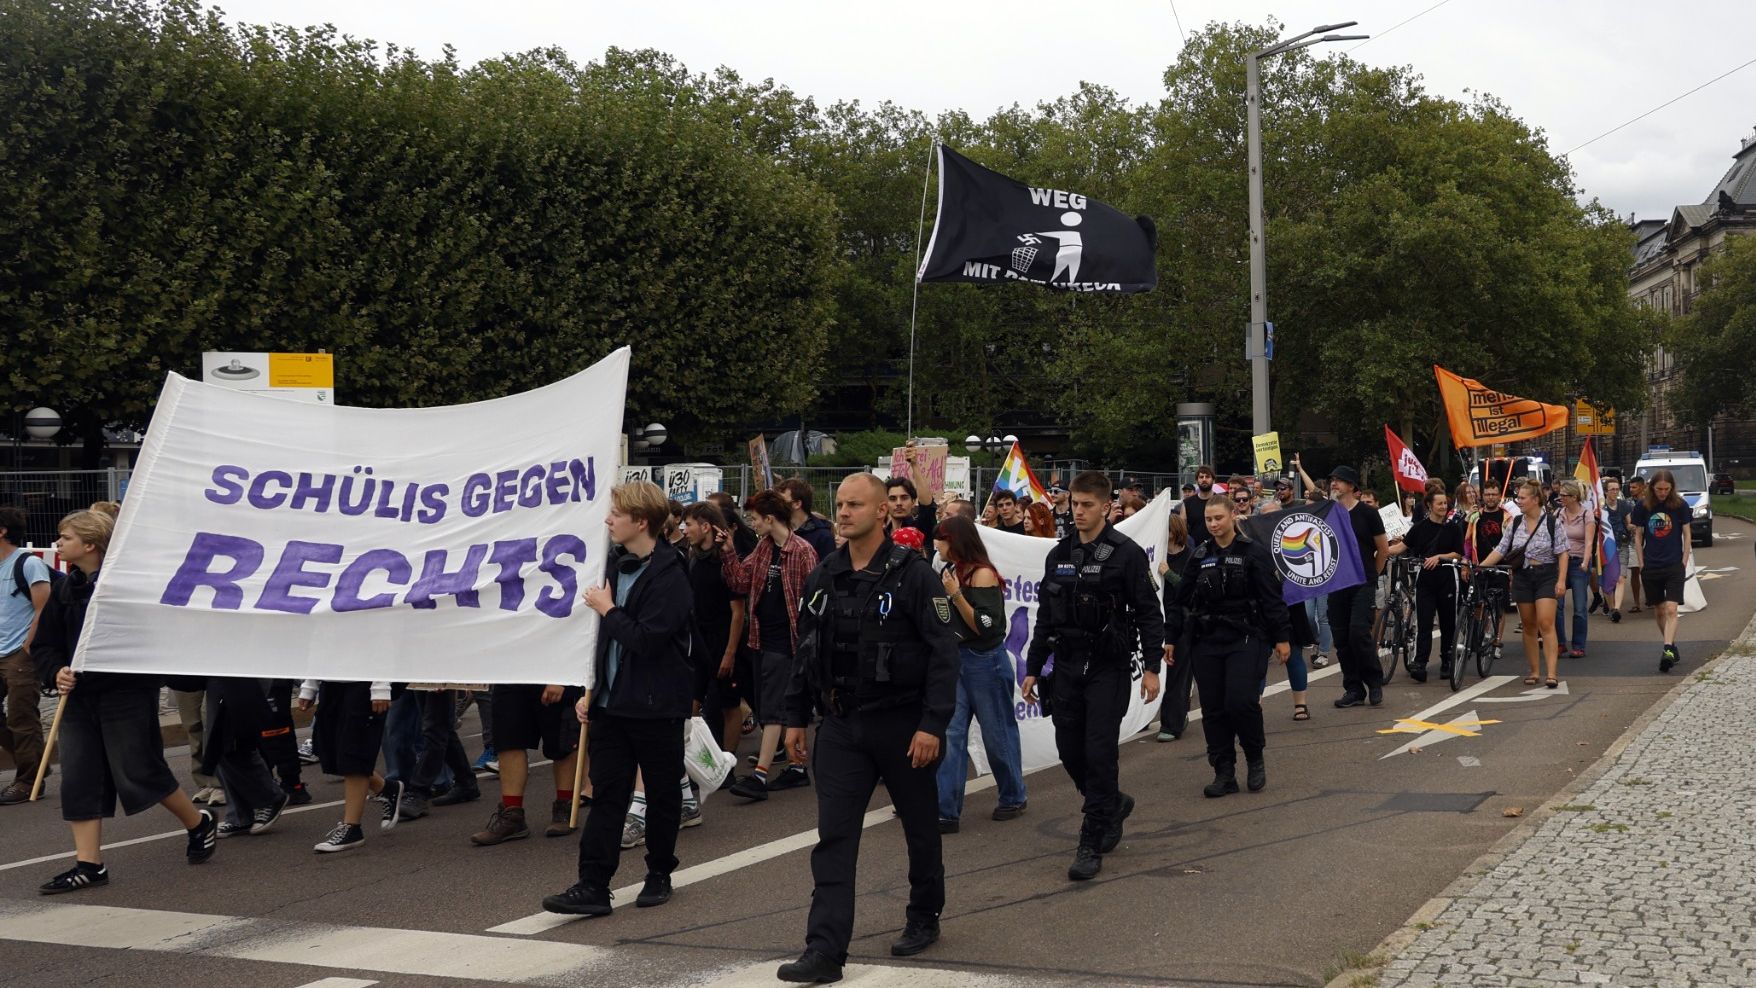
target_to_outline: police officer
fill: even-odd
[[[1144,665],[1141,692],[1149,702],[1159,694],[1158,671],[1165,656],[1163,614],[1148,559],[1142,547],[1107,524],[1111,488],[1105,474],[1090,470],[1075,477],[1070,487],[1075,532],[1051,548],[1039,589],[1037,621],[1027,656],[1027,677],[1021,685],[1023,700],[1034,704],[1051,650],[1055,662],[1044,688],[1044,712],[1053,718],[1058,756],[1083,798],[1084,818],[1075,859],[1067,874],[1071,880],[1090,880],[1101,870],[1101,856],[1117,847],[1135,800],[1119,791],[1118,753],[1121,721],[1128,708],[1133,656],[1138,645]]]
[[[1289,614],[1282,596],[1282,580],[1267,548],[1247,538],[1238,527],[1238,515],[1230,503],[1218,498],[1208,501],[1204,517],[1212,540],[1193,550],[1176,597],[1181,606],[1168,608],[1168,641],[1177,643],[1186,620],[1193,622],[1191,653],[1172,660],[1192,662],[1200,699],[1209,761],[1216,777],[1202,792],[1215,798],[1239,791],[1235,773],[1236,747],[1242,746],[1247,764],[1247,786],[1255,793],[1267,784],[1263,756],[1265,737],[1260,697],[1272,643],[1274,656],[1284,665],[1290,659]]]
[[[959,663],[951,607],[940,580],[920,553],[893,543],[885,534],[886,486],[875,475],[864,473],[844,478],[836,493],[836,524],[846,542],[815,569],[806,583],[798,631],[799,655],[787,695],[786,742],[796,761],[804,761],[806,729],[813,705],[824,714],[815,745],[819,840],[811,859],[814,887],[804,954],[776,972],[782,981],[827,983],[839,980],[853,931],[857,853],[869,800],[882,779],[903,826],[908,855],[910,892],[904,933],[890,948],[895,957],[918,954],[937,940],[944,901],[944,874],[937,818],[937,764],[955,705]]]

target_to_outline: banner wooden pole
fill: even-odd
[[[929,143],[929,152],[924,172],[920,211],[917,224],[917,239],[916,262],[912,296],[908,362],[907,401],[905,439],[913,437],[913,381],[916,335],[922,242],[922,228],[924,224],[925,211],[933,164],[938,145],[937,134]]]
[[[45,739],[45,747],[32,788],[29,800],[33,802],[39,799],[44,784],[63,715],[67,705],[67,696],[62,695],[57,704],[50,730]]]
[[[569,828],[577,829],[585,762],[586,762],[586,748],[588,737],[588,724],[583,722],[580,726],[578,744],[575,754],[575,762]],[[589,710],[591,694],[588,690],[584,695],[583,699]]]

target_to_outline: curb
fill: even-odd
[[[1717,665],[1734,648],[1756,638],[1756,614],[1741,632],[1729,641],[1724,649],[1705,662],[1657,700],[1611,743],[1602,756],[1581,772],[1566,786],[1525,817],[1520,824],[1497,841],[1439,893],[1421,906],[1399,927],[1368,951],[1368,955],[1392,959],[1408,947],[1422,933],[1417,924],[1434,922],[1457,899],[1473,888],[1479,878],[1534,836],[1544,823],[1562,807],[1610,772],[1626,749],[1694,683],[1692,677]],[[1353,988],[1354,979],[1377,969],[1356,967],[1343,971],[1325,984],[1323,988]]]

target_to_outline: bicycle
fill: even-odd
[[[1423,558],[1404,555],[1393,557],[1390,562],[1390,590],[1380,620],[1377,649],[1385,684],[1390,682],[1398,665],[1412,671],[1416,626],[1416,579]]]
[[[1461,689],[1469,663],[1473,658],[1479,678],[1486,679],[1503,649],[1502,630],[1506,604],[1510,598],[1510,567],[1472,565],[1449,560],[1446,564],[1461,571],[1472,571],[1458,601],[1456,625],[1458,633],[1451,665],[1451,690],[1455,692]]]

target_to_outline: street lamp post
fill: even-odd
[[[1247,356],[1252,365],[1252,428],[1254,436],[1270,432],[1269,358],[1267,339],[1266,283],[1260,123],[1260,59],[1327,42],[1364,39],[1370,35],[1336,35],[1329,32],[1356,25],[1356,20],[1342,23],[1321,26],[1247,56],[1247,147],[1249,190],[1249,225],[1251,310],[1246,342]]]

